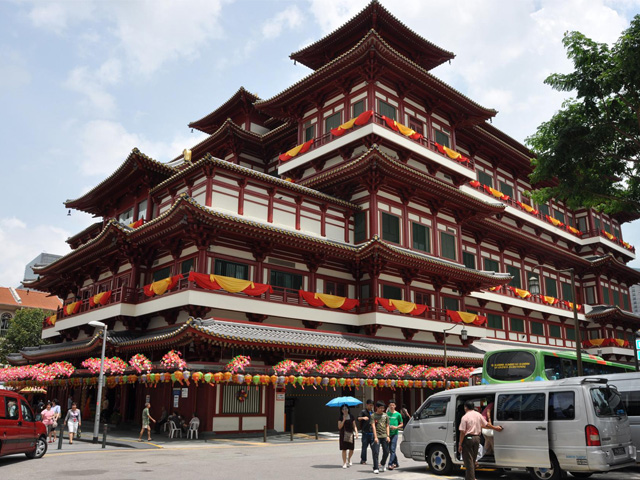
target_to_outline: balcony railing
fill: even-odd
[[[402,134],[391,129],[379,113],[374,112],[373,121],[378,125],[382,126],[403,138],[408,139],[416,143],[421,145],[429,150],[450,161],[456,161],[439,152],[434,141],[424,137],[416,140],[409,138]],[[360,126],[355,126],[350,130],[341,136],[335,136],[329,132],[321,136],[314,138],[314,142],[306,152],[294,158],[300,158],[312,151],[330,143],[337,139],[342,138],[363,127],[368,124]],[[473,171],[475,171],[474,159],[469,158],[469,162],[455,162]],[[283,162],[280,162],[280,165],[287,165]]]

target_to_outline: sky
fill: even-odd
[[[217,108],[242,86],[266,100],[312,72],[305,66],[293,64],[288,55],[333,31],[366,6],[365,0],[64,0],[0,0],[0,144],[5,152],[0,161],[2,194],[0,205],[0,286],[19,286],[26,264],[42,252],[64,254],[70,252],[65,240],[95,221],[90,215],[65,209],[64,200],[77,198],[109,176],[135,147],[163,163],[205,138],[200,132],[193,132],[186,126]],[[403,23],[433,43],[456,54],[456,58],[431,72],[482,105],[499,111],[492,124],[521,142],[560,107],[567,94],[555,92],[542,82],[550,73],[571,71],[561,39],[566,31],[577,30],[599,42],[614,43],[640,9],[640,0],[383,0],[382,4]],[[640,220],[623,226],[623,238],[640,247]],[[640,268],[640,259],[629,264]]]

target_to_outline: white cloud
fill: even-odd
[[[68,29],[71,24],[90,19],[94,12],[94,1],[45,1],[33,1],[33,8],[29,11],[28,16],[35,27],[52,31],[57,34],[62,34]]]
[[[273,39],[279,37],[284,28],[295,29],[299,29],[303,23],[304,17],[302,13],[296,5],[280,12],[270,19],[263,23],[262,32],[263,36],[268,39]]]
[[[26,67],[24,58],[16,52],[10,51],[0,51],[0,96],[6,95],[11,91],[15,90],[27,85],[31,82],[31,75]]]
[[[32,226],[14,217],[0,218],[0,242],[3,251],[0,257],[0,286],[18,286],[24,276],[25,265],[42,252],[61,254],[68,252],[69,248],[65,241],[70,235],[69,231],[50,225],[38,225]]]
[[[316,0],[309,0],[310,5],[310,9],[316,20],[325,34],[339,27],[358,13],[370,2],[367,0],[354,0],[346,2],[338,1]],[[385,5],[385,8],[390,9],[397,10],[393,4]],[[314,41],[318,40],[317,37]]]
[[[122,69],[120,61],[116,59],[110,59],[105,62],[93,73],[88,67],[76,67],[70,72],[65,84],[65,86],[83,95],[91,108],[98,110],[98,113],[109,116],[115,112],[116,108],[115,98],[107,92],[106,88],[115,85],[120,81],[122,73]]]

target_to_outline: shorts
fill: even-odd
[[[145,429],[150,429],[150,425],[149,421],[143,421],[142,423],[142,427],[143,431]]]
[[[78,422],[76,422],[68,421],[68,425],[67,423],[69,433],[77,433],[78,427]]]

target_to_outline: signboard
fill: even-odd
[[[640,339],[637,339],[635,340],[636,344],[636,350],[640,350]]]
[[[178,408],[179,404],[179,398],[181,398],[177,395],[174,395],[174,399],[173,406],[174,408]]]
[[[276,401],[284,401],[285,399],[285,393],[276,393]]]
[[[181,397],[184,398],[188,398],[188,388],[182,388]]]
[[[145,404],[148,403],[150,403],[150,395],[146,395],[145,400]]]

